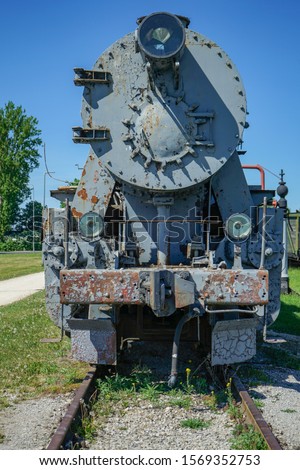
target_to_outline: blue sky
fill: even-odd
[[[129,1],[113,0],[109,2],[90,0],[85,3],[80,0],[11,0],[0,5],[0,48],[1,52],[0,103],[1,108],[10,100],[24,108],[27,113],[37,118],[46,147],[47,163],[55,178],[62,180],[70,180],[81,175],[78,166],[83,167],[88,151],[87,146],[72,143],[72,126],[81,125],[80,113],[82,88],[73,86],[73,67],[91,68],[100,54],[112,43],[136,27],[136,18],[156,11],[167,11],[187,16],[191,19],[190,28],[199,32],[218,43],[229,55],[238,68],[243,79],[247,94],[250,127],[244,133],[244,149],[248,151],[241,161],[246,164],[260,164],[269,170],[266,174],[267,187],[276,189],[278,181],[270,172],[278,174],[283,167],[289,189],[288,200],[291,210],[300,209],[299,156],[298,144],[300,132],[299,123],[300,95],[300,2],[296,0],[193,0]],[[31,182],[34,186],[35,198],[42,203],[45,166],[41,158],[40,168],[33,172]],[[50,189],[54,189],[62,183],[46,177],[46,202],[48,206],[58,206],[48,195]],[[259,173],[246,171],[250,181],[255,184],[259,182]]]

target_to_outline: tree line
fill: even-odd
[[[32,201],[21,207],[24,202],[29,198],[31,191],[29,184],[31,172],[39,166],[40,155],[39,148],[42,144],[41,131],[38,127],[38,122],[35,117],[27,115],[25,110],[20,106],[16,106],[11,100],[2,108],[0,108],[0,250],[8,234],[32,231],[37,228],[39,217],[41,221],[42,211],[42,205],[36,201]],[[33,212],[35,216],[35,224],[33,228]]]

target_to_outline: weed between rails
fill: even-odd
[[[123,376],[118,374],[97,380],[96,385],[98,399],[90,403],[88,415],[84,409],[80,425],[75,431],[85,439],[91,441],[96,432],[96,429],[105,424],[108,416],[117,411],[121,416],[126,413],[127,407],[138,406],[143,401],[147,401],[151,403],[152,408],[177,407],[190,410],[193,404],[193,396],[200,393],[207,392],[208,388],[206,380],[202,377],[190,377],[190,373],[187,371],[186,380],[179,383],[178,388],[174,389],[170,389],[165,382],[156,382],[150,369],[138,366],[133,368],[130,376]],[[193,429],[203,429],[210,424],[200,420],[191,418],[183,421],[181,425],[184,427],[189,427]]]
[[[236,450],[265,450],[268,448],[263,438],[259,432],[255,430],[253,426],[246,423],[242,412],[240,406],[236,402],[232,390],[232,378],[230,378],[226,385],[225,393],[227,397],[227,411],[229,415],[235,422],[235,426],[233,430],[233,437],[231,440],[231,449]]]
[[[236,450],[267,450],[268,448],[263,438],[260,433],[255,430],[253,426],[245,423],[238,423],[235,427],[233,433],[233,437],[231,441],[232,445],[231,449]]]
[[[155,381],[150,369],[135,367],[130,376],[125,377],[118,374],[97,381],[97,394],[100,399],[94,400],[89,413],[83,415],[80,432],[81,436],[88,441],[92,441],[97,429],[105,424],[109,415],[118,411],[121,417],[126,413],[128,407],[139,406],[140,402],[145,400],[151,402],[152,408],[179,407],[188,411],[192,408],[195,396],[200,394],[204,403],[212,412],[217,412],[221,409],[226,410],[230,417],[235,423],[231,445],[231,449],[259,450],[266,448],[263,438],[252,426],[246,424],[240,407],[236,402],[233,396],[231,378],[224,389],[209,392],[209,387],[204,377],[192,377],[190,371],[186,371],[186,382],[180,382],[177,389],[169,389],[165,383]],[[201,430],[209,427],[212,422],[197,418],[191,417],[180,421],[179,426],[195,430]]]
[[[192,429],[204,429],[208,427],[209,427],[210,423],[206,421],[198,419],[192,418],[190,419],[188,419],[181,421],[181,426],[184,427]]]

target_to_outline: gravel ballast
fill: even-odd
[[[160,395],[158,400],[152,401],[136,397],[115,405],[111,414],[99,425],[95,439],[87,445],[93,450],[108,449],[179,449],[230,449],[234,423],[225,410],[213,410],[201,396],[191,395],[192,404],[187,408],[171,405],[169,395]],[[268,377],[264,382],[260,381],[258,385],[248,382],[250,393],[254,399],[258,400],[263,416],[272,429],[283,449],[294,450],[300,449],[300,371],[260,363],[252,365]],[[11,406],[0,411],[0,436],[3,435],[0,449],[45,449],[50,442],[51,438],[71,400],[71,394],[16,402]],[[160,371],[166,380],[168,373],[168,361],[164,351],[155,351],[152,347],[152,354],[148,362],[146,354],[136,353],[141,364],[145,364],[155,372]],[[183,426],[181,422],[187,419],[197,419],[209,424],[204,429],[191,429]],[[187,361],[182,353],[181,372],[185,371]],[[125,356],[125,364],[130,367],[129,361]]]

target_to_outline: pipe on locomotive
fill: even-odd
[[[168,382],[168,386],[172,389],[175,385],[177,380],[178,372],[178,355],[180,339],[183,326],[192,319],[196,317],[201,315],[201,310],[197,307],[191,310],[182,317],[181,318],[178,323],[175,331],[172,350],[172,354],[171,373]]]

